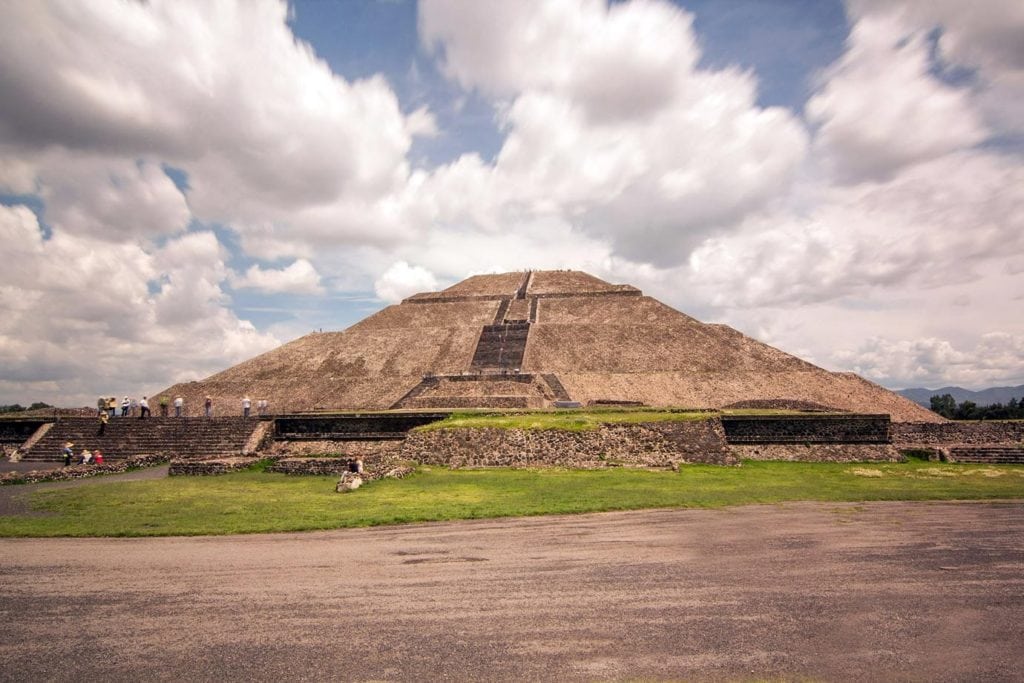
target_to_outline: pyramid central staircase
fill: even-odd
[[[393,409],[456,408],[482,407],[501,408],[540,408],[553,404],[572,403],[570,395],[556,375],[521,373],[532,323],[537,323],[539,297],[527,295],[534,275],[528,270],[521,278],[514,292],[501,297],[492,322],[482,327],[467,371],[460,375],[427,375],[390,407]]]

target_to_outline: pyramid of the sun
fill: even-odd
[[[808,402],[844,410],[890,414],[897,421],[934,421],[935,414],[851,373],[831,373],[719,324],[704,324],[644,295],[631,285],[613,285],[579,271],[535,271],[473,276],[443,291],[418,294],[385,309],[343,331],[310,334],[201,381],[178,384],[164,393],[185,398],[187,414],[199,414],[204,395],[212,396],[218,414],[237,412],[241,396],[268,400],[274,413],[319,409],[364,410],[463,407],[545,407],[558,401],[599,402],[641,402],[647,405],[716,408],[747,401],[784,400]]]

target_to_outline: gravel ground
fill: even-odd
[[[1021,681],[1024,662],[1024,503],[914,504],[799,504],[713,510],[666,510],[468,522],[261,536],[136,539],[0,539],[0,680],[580,680],[741,680],[748,679]]]

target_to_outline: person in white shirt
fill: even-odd
[[[128,396],[124,396],[121,402],[121,417],[127,417],[131,404],[131,400]]]
[[[182,417],[183,401],[181,396],[176,396],[173,402],[176,417]]]
[[[249,397],[245,396],[242,400],[243,417],[249,417],[251,408],[251,401]]]
[[[150,415],[150,410],[147,398],[144,395],[139,403],[140,411],[140,419],[145,418]]]

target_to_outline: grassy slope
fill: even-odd
[[[425,469],[406,479],[375,482],[347,495],[333,493],[335,477],[291,477],[252,471],[214,477],[182,477],[150,481],[97,484],[35,493],[30,499],[37,510],[51,512],[50,516],[0,518],[0,536],[119,536],[218,534],[324,529],[408,522],[666,507],[710,507],[803,500],[832,501],[1002,499],[1024,498],[1024,466],[941,465],[915,461],[901,464],[861,464],[748,462],[741,468],[688,465],[680,473],[616,468],[596,471],[536,470],[463,470]]]
[[[488,427],[508,429],[554,429],[576,431],[596,429],[603,423],[635,423],[669,421],[687,421],[707,419],[716,415],[712,412],[635,409],[590,409],[586,410],[504,412],[500,413],[456,412],[444,420],[417,428],[424,431],[445,428],[477,428]]]

